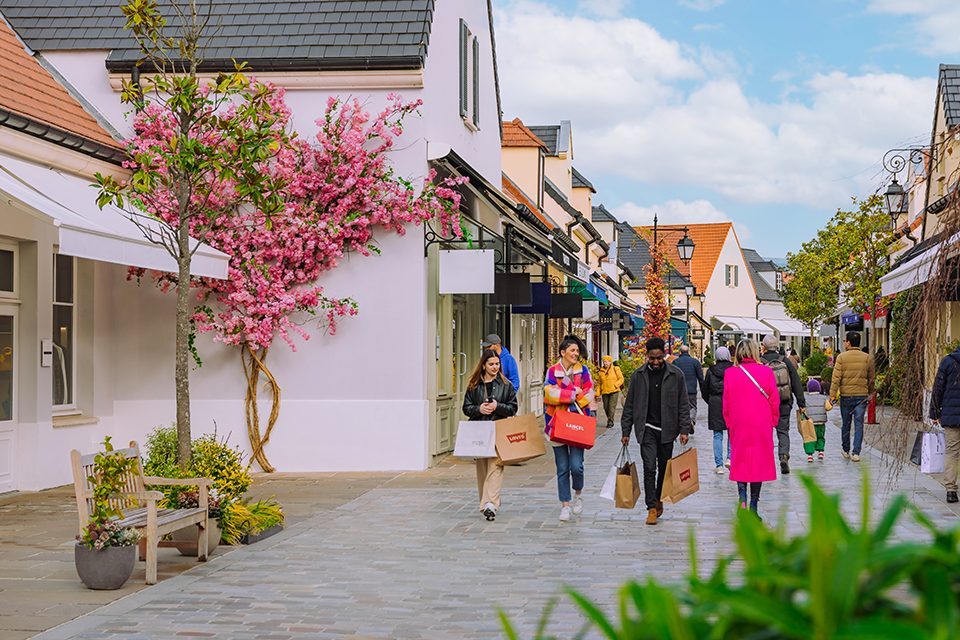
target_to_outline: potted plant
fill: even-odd
[[[209,528],[208,547],[208,553],[212,554],[219,544],[222,536],[222,528],[220,522],[224,515],[228,502],[218,494],[217,489],[211,489],[208,499],[208,524]],[[191,526],[174,532],[171,537],[180,553],[186,556],[196,556],[198,552],[198,533],[196,527]],[[191,490],[177,493],[167,500],[170,507],[174,509],[187,508],[196,508],[199,504],[199,491]]]
[[[127,477],[136,471],[137,460],[114,451],[108,435],[103,441],[104,451],[96,455],[92,474],[88,478],[92,488],[92,500],[90,520],[78,538],[75,550],[75,564],[80,579],[89,589],[108,590],[121,588],[132,574],[136,561],[136,552],[140,534],[138,530],[120,526],[117,520],[122,514],[117,505],[117,497],[124,492]]]

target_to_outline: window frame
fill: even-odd
[[[69,306],[71,310],[71,328],[73,332],[71,338],[73,342],[69,375],[70,389],[69,403],[63,404],[53,404],[53,398],[51,397],[52,416],[76,415],[80,413],[77,402],[77,352],[80,344],[77,338],[77,281],[78,273],[76,257],[63,254],[53,253],[53,263],[51,309],[58,306],[64,307]],[[57,301],[57,256],[67,257],[72,263],[71,276],[71,302],[67,303]],[[55,369],[51,365],[51,380]],[[52,342],[54,336],[50,334]]]
[[[0,250],[9,251],[13,254],[13,291],[0,290],[0,300],[7,302],[19,302],[20,298],[20,292],[19,279],[20,281],[19,243],[0,238]]]
[[[459,112],[465,126],[472,131],[480,131],[480,102],[479,93],[480,89],[479,74],[479,52],[480,48],[478,36],[471,32],[466,21],[461,17],[459,24]]]

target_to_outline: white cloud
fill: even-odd
[[[663,203],[649,206],[645,206],[632,202],[626,202],[614,208],[612,212],[616,218],[633,226],[648,226],[653,224],[654,214],[658,216],[662,224],[678,225],[687,224],[721,222],[733,220],[727,213],[719,209],[710,201],[703,199],[688,201],[672,199]],[[737,233],[742,242],[747,242],[751,236],[748,228],[735,222]]]
[[[726,3],[726,0],[678,0],[679,5],[698,11],[710,11]]]
[[[910,22],[907,35],[899,44],[934,55],[955,55],[960,53],[960,3],[956,0],[871,0],[868,8],[870,12],[906,17]]]
[[[792,90],[778,99],[763,101],[747,95],[739,79],[739,66],[728,55],[691,48],[664,37],[646,23],[635,19],[610,20],[566,15],[545,2],[510,0],[498,10],[498,47],[501,64],[502,92],[507,118],[519,116],[528,124],[556,123],[561,119],[572,119],[577,166],[592,175],[617,174],[643,183],[713,190],[731,201],[812,205],[830,209],[846,202],[849,196],[872,191],[883,152],[929,131],[936,80],[892,74],[867,73],[856,75],[829,73],[793,78]]]

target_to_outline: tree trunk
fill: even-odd
[[[241,356],[245,375],[247,379],[247,388],[245,398],[245,415],[251,448],[250,465],[255,461],[264,472],[270,473],[275,471],[275,467],[270,463],[265,454],[264,447],[268,442],[279,415],[281,389],[271,371],[264,365],[268,349],[261,349],[258,354],[246,344],[241,347]],[[261,434],[258,401],[259,381],[262,373],[267,379],[266,385],[270,388],[272,401],[266,429]]]
[[[178,459],[181,468],[185,471],[189,468],[191,453],[191,435],[189,378],[190,334],[191,330],[189,297],[191,276],[190,271],[191,256],[189,244],[189,225],[184,222],[178,230],[178,275],[176,321],[176,346],[175,377],[176,399],[176,418],[178,442]]]

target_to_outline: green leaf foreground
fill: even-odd
[[[783,523],[770,530],[752,512],[738,509],[734,525],[735,552],[719,558],[711,574],[704,580],[698,576],[694,534],[690,531],[691,570],[680,584],[661,583],[651,577],[644,584],[631,579],[618,591],[617,620],[606,615],[595,603],[574,589],[565,590],[591,627],[607,640],[774,640],[944,640],[960,638],[960,526],[943,531],[902,495],[895,497],[873,525],[870,520],[870,482],[864,472],[860,523],[854,528],[843,515],[838,496],[825,493],[811,477],[801,476],[809,501],[810,527],[804,535],[787,536]],[[905,513],[932,536],[928,542],[898,542],[891,536]],[[557,601],[552,599],[543,612],[534,638],[548,640],[547,628]],[[521,639],[505,611],[498,612],[507,639]],[[738,568],[731,576],[730,569],[736,562]]]

